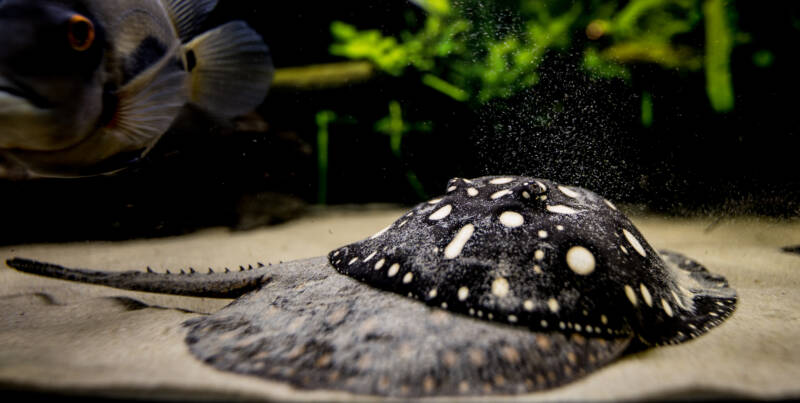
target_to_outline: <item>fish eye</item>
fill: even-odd
[[[95,39],[95,29],[93,24],[89,19],[82,15],[78,14],[73,14],[68,21],[68,39],[72,48],[77,51],[84,51],[90,48]]]

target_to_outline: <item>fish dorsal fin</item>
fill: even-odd
[[[189,88],[189,98],[192,103],[208,111],[226,118],[233,117],[251,111],[262,102],[272,81],[274,70],[271,60],[269,49],[258,34],[242,21],[233,21],[198,36],[184,46],[184,63],[186,70],[190,73]]]
[[[140,74],[116,92],[118,103],[117,108],[110,122],[101,129],[110,138],[119,143],[138,148],[151,148],[156,141],[171,125],[185,103],[186,73],[177,66],[177,46],[158,62]]]
[[[187,42],[197,33],[200,26],[205,20],[207,16],[217,5],[217,0],[162,0],[163,3],[175,27],[182,42]]]

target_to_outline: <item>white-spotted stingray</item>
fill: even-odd
[[[230,273],[167,275],[149,272],[112,273],[75,269],[21,259],[9,260],[9,265],[26,272],[129,289],[186,295],[241,297],[218,312],[186,321],[188,346],[195,356],[218,369],[288,382],[301,389],[338,389],[360,394],[402,396],[482,395],[523,393],[550,388],[576,380],[620,357],[631,346],[643,347],[677,343],[699,336],[722,322],[735,310],[736,294],[724,278],[712,274],[695,261],[675,252],[654,251],[630,221],[610,202],[583,188],[562,186],[547,180],[513,176],[493,176],[470,180],[457,178],[448,183],[446,196],[420,204],[384,230],[367,239],[332,251],[328,256]]]

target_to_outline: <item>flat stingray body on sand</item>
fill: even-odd
[[[498,176],[450,180],[445,196],[421,204],[372,237],[335,250],[323,257],[228,273],[163,274],[148,272],[116,273],[74,269],[22,259],[13,259],[7,263],[18,270],[65,279],[136,290],[199,296],[238,297],[234,302],[214,314],[188,320],[186,341],[193,355],[218,369],[287,382],[299,388],[343,390],[361,394],[395,396],[427,396],[513,394],[546,389],[571,382],[619,358],[630,345],[646,346],[678,343],[700,335],[722,322],[735,310],[736,294],[723,278],[712,274],[698,263],[676,252],[656,252],[622,213],[610,202],[587,190],[528,177]]]

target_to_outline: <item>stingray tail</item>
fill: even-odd
[[[21,258],[7,259],[8,266],[22,272],[59,279],[98,285],[102,285],[120,289],[187,296],[218,298],[234,298],[258,288],[271,280],[263,265],[259,263],[256,269],[252,266],[240,267],[238,271],[226,269],[222,272],[215,272],[211,269],[206,273],[200,273],[191,268],[188,272],[183,270],[179,273],[157,273],[148,268],[146,272],[136,271],[117,272],[67,268],[59,265]]]

